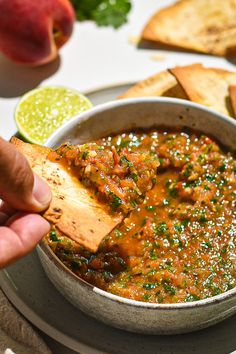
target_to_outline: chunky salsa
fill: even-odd
[[[193,301],[214,296],[236,287],[236,258],[235,249],[236,227],[236,160],[231,152],[226,152],[213,140],[207,136],[190,131],[178,131],[152,130],[123,133],[80,146],[64,145],[57,150],[53,158],[63,160],[86,186],[93,189],[96,196],[106,201],[111,206],[111,212],[120,212],[126,215],[124,222],[103,240],[96,255],[90,252],[53,229],[47,237],[48,244],[64,264],[80,277],[92,284],[114,294],[135,300],[158,303],[173,303]]]

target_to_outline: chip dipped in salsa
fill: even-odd
[[[51,158],[62,161],[77,176],[80,181],[93,191],[92,198],[97,198],[108,204],[111,212],[125,215],[124,221],[104,238],[97,253],[91,253],[53,228],[45,240],[60,260],[79,277],[92,284],[111,293],[134,300],[157,303],[172,303],[196,301],[220,294],[236,286],[236,260],[235,249],[236,227],[236,160],[233,153],[226,151],[212,138],[190,130],[175,130],[158,129],[147,131],[132,131],[108,137],[80,146],[65,144],[58,148]]]

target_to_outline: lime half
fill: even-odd
[[[53,132],[64,123],[76,115],[85,111],[92,107],[92,103],[83,95],[75,90],[67,88],[54,86],[56,87],[43,87],[37,88],[27,93],[22,97],[15,110],[15,120],[20,134],[29,142],[43,145]]]

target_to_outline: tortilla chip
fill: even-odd
[[[236,117],[236,86],[229,86],[229,93],[230,99],[234,114],[234,117]]]
[[[173,75],[167,71],[162,71],[144,80],[139,82],[134,86],[133,86],[119,97],[120,98],[142,97],[151,96],[163,96],[180,98],[187,99],[187,97],[182,88],[177,81]]]
[[[16,138],[12,138],[11,141],[21,153],[25,155],[35,173],[45,180],[49,185],[53,195],[51,203],[48,209],[44,212],[43,216],[60,231],[73,240],[92,252],[96,252],[102,239],[111,232],[114,227],[122,221],[122,217],[110,215],[104,206],[94,199],[92,199],[89,191],[59,163],[51,162],[47,157],[51,149],[44,147],[25,143]]]
[[[228,89],[229,85],[236,85],[236,73],[227,71],[222,69],[206,68],[199,64],[189,65],[190,66],[172,68],[170,71],[176,78],[180,84],[191,101],[202,104],[219,112],[226,115],[234,116],[232,108],[229,97]]]
[[[158,43],[164,44],[195,51],[222,56],[230,54],[235,54],[236,50],[236,0],[182,0],[157,12],[150,20],[145,27],[141,35],[142,39],[154,41]]]

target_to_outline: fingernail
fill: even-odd
[[[34,175],[34,180],[33,195],[36,200],[40,205],[42,208],[46,208],[49,204],[51,200],[52,195],[49,187],[43,180],[36,175]]]

